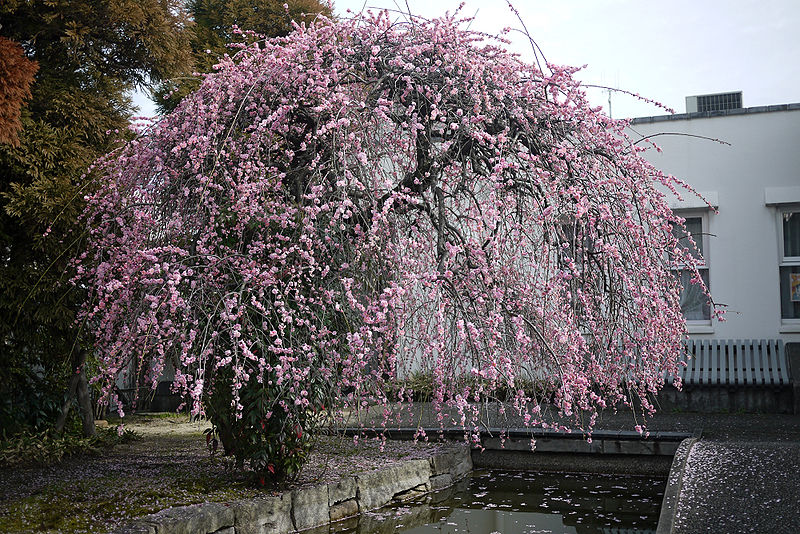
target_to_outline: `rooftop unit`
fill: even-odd
[[[686,96],[686,113],[701,112],[707,112],[722,111],[742,108],[742,91],[722,93],[702,95]]]

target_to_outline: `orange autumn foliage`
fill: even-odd
[[[18,134],[22,127],[20,119],[22,106],[25,100],[31,97],[30,87],[34,80],[34,76],[38,69],[38,64],[26,57],[22,48],[18,43],[4,37],[0,37],[0,143],[6,143],[16,147],[19,146]]]

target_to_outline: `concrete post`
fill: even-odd
[[[800,343],[795,342],[785,343],[785,349],[787,357],[793,396],[793,413],[800,415]]]

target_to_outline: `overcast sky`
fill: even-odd
[[[800,0],[549,0],[516,0],[515,4],[532,36],[551,63],[586,67],[578,76],[585,83],[618,87],[659,101],[681,113],[685,111],[685,96],[742,90],[745,107],[800,102]],[[363,6],[405,11],[407,4],[414,14],[430,18],[455,10],[462,0],[334,0],[335,12],[346,17],[346,10],[360,11]],[[508,26],[519,28],[520,24],[503,0],[467,0],[460,14],[477,17],[471,28],[495,34]],[[665,114],[662,110],[621,94],[612,94],[612,112],[615,118]],[[608,107],[608,94],[596,89],[588,89],[591,102]],[[521,36],[514,42],[514,50],[531,59],[530,45]]]

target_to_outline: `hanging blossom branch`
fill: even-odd
[[[666,375],[676,375],[685,323],[679,308],[680,287],[670,268],[688,269],[707,296],[692,253],[679,245],[671,229],[683,222],[672,214],[658,184],[676,192],[677,182],[649,165],[625,133],[625,122],[615,121],[590,107],[572,69],[550,65],[546,74],[453,18],[410,20],[395,26],[386,13],[298,27],[289,37],[251,44],[221,64],[179,108],[126,148],[96,164],[105,184],[89,200],[85,220],[91,231],[91,248],[80,258],[81,282],[92,288],[93,305],[84,312],[95,333],[106,393],[123,370],[141,367],[155,381],[168,360],[176,364],[176,386],[191,396],[194,414],[203,413],[219,377],[225,375],[231,408],[239,417],[249,409],[241,390],[252,383],[269,392],[261,421],[306,410],[357,411],[378,404],[390,418],[414,392],[395,385],[415,371],[433,376],[433,405],[444,425],[449,415],[473,437],[480,426],[479,402],[500,397],[531,426],[550,424],[543,414],[548,405],[590,430],[598,410],[622,402],[653,410],[647,396],[662,388]]]

